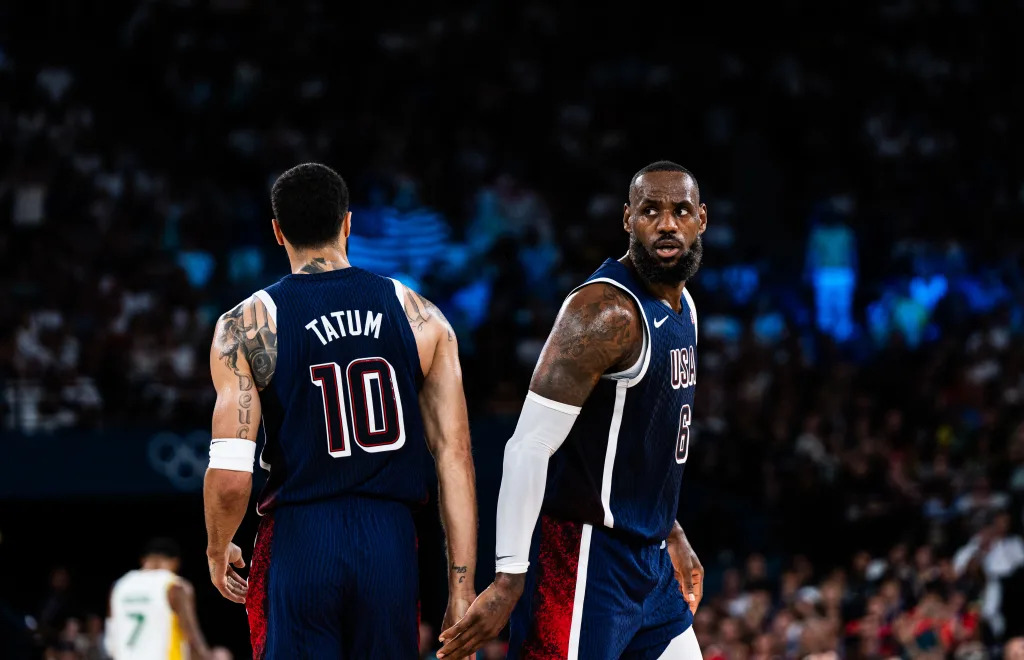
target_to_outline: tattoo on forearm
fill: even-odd
[[[404,308],[411,326],[415,330],[421,331],[425,325],[430,319],[435,317],[441,321],[446,328],[448,341],[454,341],[454,334],[450,324],[437,306],[417,293],[407,288],[405,291]]]
[[[582,289],[556,322],[530,385],[532,390],[543,396],[553,395],[559,400],[581,405],[603,373],[630,367],[640,356],[643,344],[643,333],[634,302],[627,294],[610,285],[595,284]]]
[[[254,382],[259,391],[269,384],[276,368],[277,352],[277,335],[266,311],[254,298],[250,298],[222,316],[218,325],[215,344],[221,359],[234,373],[238,379],[240,392],[237,404],[238,425],[237,437],[247,439],[253,422],[251,418],[252,390]],[[244,373],[239,369],[239,358],[244,359],[250,367],[252,375]]]
[[[452,563],[451,568],[452,572],[459,576],[458,583],[462,584],[465,579],[467,571],[467,566],[458,566]]]

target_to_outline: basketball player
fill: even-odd
[[[509,658],[564,658],[593,660],[619,658],[701,658],[690,624],[702,591],[703,569],[675,518],[683,470],[688,457],[696,367],[697,324],[694,304],[684,286],[700,265],[707,214],[692,173],[677,164],[661,160],[642,169],[632,179],[622,224],[630,237],[628,253],[619,260],[608,260],[566,299],[543,349],[514,435],[507,443],[497,512],[496,577],[456,626],[442,633],[440,657],[461,657],[499,633],[512,611]]]
[[[226,598],[247,605],[254,658],[415,658],[418,646],[417,539],[410,507],[427,499],[427,448],[433,453],[440,487],[440,507],[447,543],[450,590],[446,626],[459,619],[473,599],[477,524],[474,472],[457,344],[452,328],[434,305],[398,282],[349,265],[345,249],[351,225],[346,184],[338,174],[322,164],[302,164],[283,173],[272,188],[273,232],[289,257],[292,273],[246,300],[219,318],[211,351],[211,372],[217,392],[210,457],[204,492],[211,580]],[[260,462],[270,475],[256,507],[261,519],[248,582],[234,570],[245,565],[239,547],[231,542],[249,503],[257,426],[262,423],[264,442]]]
[[[186,660],[190,658],[209,658],[210,652],[197,620],[192,584],[177,574],[180,563],[180,552],[176,543],[169,539],[159,538],[149,542],[141,561],[141,569],[128,572],[114,584],[110,599],[110,613],[105,632],[105,645],[108,653],[115,660],[137,659],[142,660]]]

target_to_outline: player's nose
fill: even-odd
[[[669,234],[678,234],[681,227],[680,220],[675,214],[670,211],[666,211],[658,215],[655,225],[655,230],[662,236]]]

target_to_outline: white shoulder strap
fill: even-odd
[[[695,342],[698,336],[697,314],[694,302],[688,290],[684,286],[683,293],[690,310],[693,324],[694,324],[694,328]]]
[[[261,301],[262,301],[266,308],[269,316],[276,326],[277,322],[277,307],[271,296],[264,290],[258,290],[254,295]]]

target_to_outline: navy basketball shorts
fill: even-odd
[[[251,563],[247,607],[254,660],[343,658],[357,660],[372,658],[416,659],[418,648],[418,575],[416,531],[410,509],[400,502],[354,497],[279,507],[262,518]]]
[[[626,540],[601,527],[565,521],[543,515],[535,531],[523,595],[512,614],[508,658],[536,660],[608,660],[622,658],[632,660],[681,659],[700,658],[700,651],[692,631],[692,615],[679,589],[668,552],[663,543],[646,544]]]

